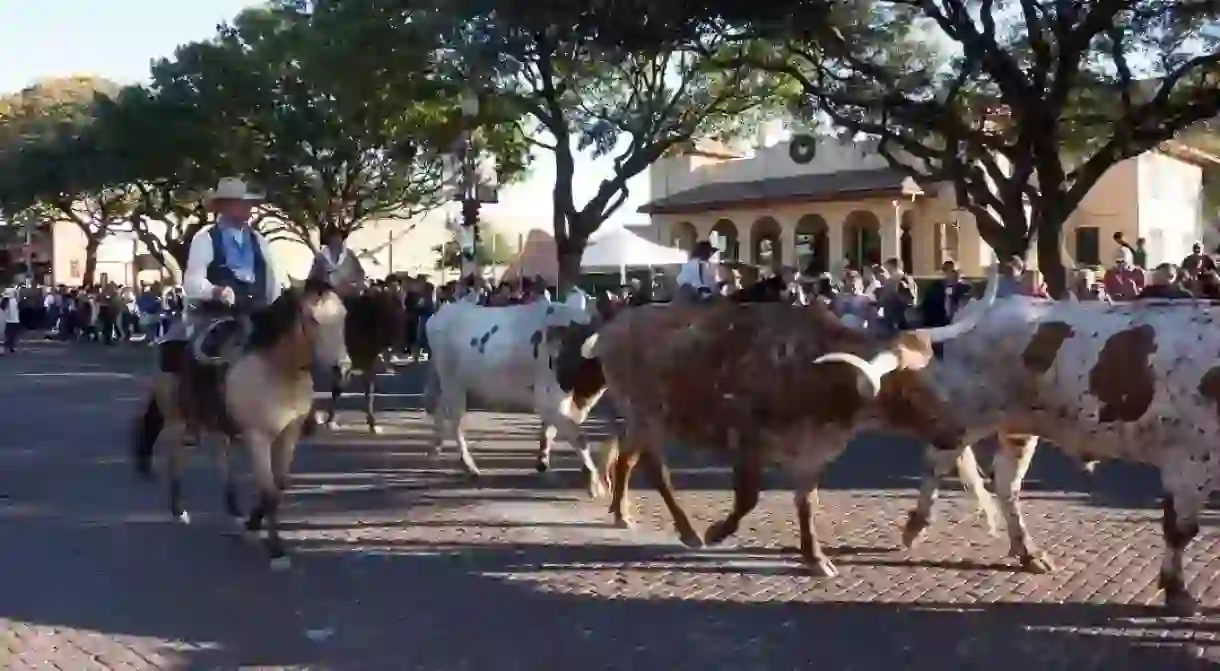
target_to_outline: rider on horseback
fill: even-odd
[[[357,295],[364,289],[366,281],[366,273],[357,255],[346,246],[342,232],[330,226],[322,231],[322,247],[316,256],[309,274],[309,279],[320,280],[334,288],[339,295],[348,298]]]
[[[184,313],[185,328],[166,340],[188,340],[197,356],[205,350],[216,350],[216,354],[207,353],[209,359],[240,343],[249,333],[248,319],[252,312],[271,303],[279,296],[281,289],[273,270],[266,240],[250,226],[252,210],[264,199],[261,194],[251,192],[240,178],[228,177],[220,180],[216,189],[209,195],[208,205],[216,214],[215,224],[203,228],[192,238],[183,285],[187,308]],[[223,331],[215,341],[209,342],[214,331]],[[219,325],[228,323],[241,327],[220,329]]]

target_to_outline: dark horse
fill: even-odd
[[[357,295],[344,299],[347,310],[345,326],[346,345],[352,361],[352,369],[361,371],[361,383],[364,395],[364,408],[367,427],[371,433],[379,433],[374,414],[374,395],[380,355],[401,343],[405,327],[406,314],[401,295],[385,287],[372,286]],[[335,416],[336,406],[343,390],[343,377],[332,370],[330,377],[331,400],[327,407],[324,423],[330,428],[336,428]]]

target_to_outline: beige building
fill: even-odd
[[[934,275],[944,260],[954,259],[967,275],[979,275],[994,259],[994,252],[980,237],[971,214],[957,207],[951,184],[917,183],[889,167],[871,143],[819,137],[812,161],[802,165],[791,160],[788,142],[761,147],[748,156],[705,142],[653,164],[649,176],[652,200],[639,210],[650,215],[652,239],[689,249],[699,239],[711,239],[727,258],[766,266],[790,265],[818,272],[899,257],[915,275]],[[1107,266],[1118,250],[1112,234],[1122,232],[1130,242],[1145,237],[1152,262],[1179,261],[1203,235],[1202,166],[1220,163],[1219,159],[1176,142],[1119,164],[1105,174],[1066,224],[1063,238],[1069,264]]]
[[[428,274],[434,277],[441,277],[443,272],[437,269],[438,256],[435,249],[454,237],[447,226],[445,213],[439,211],[411,220],[379,220],[370,222],[349,237],[348,246],[359,254],[367,273],[372,277],[383,277],[392,273]],[[51,283],[77,287],[86,283],[84,276],[86,237],[74,222],[56,222],[49,235],[41,234],[33,247],[37,266],[49,267]],[[131,233],[119,232],[108,236],[99,249],[94,283],[114,282],[120,284],[161,280],[162,270],[153,263],[144,246]],[[541,222],[498,210],[495,206],[484,206],[484,236],[492,236],[519,251],[529,230],[540,223],[549,226],[549,218]],[[275,240],[270,243],[274,266],[283,283],[305,278],[314,255],[307,246],[295,241]],[[137,266],[150,269],[136,271]]]

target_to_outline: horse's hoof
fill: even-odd
[[[325,423],[325,427],[329,430],[334,431],[340,429],[340,425],[336,420],[331,420]]]
[[[1055,572],[1056,568],[1054,564],[1049,557],[1042,550],[1024,555],[1021,559],[1021,567],[1024,572],[1041,575],[1048,574]]]
[[[613,524],[615,528],[628,530],[634,528],[634,521],[628,517],[622,516],[616,516],[613,521]]]
[[[839,576],[837,569],[831,561],[826,556],[821,556],[806,561],[806,566],[810,574],[815,577],[824,577],[829,578]]]
[[[549,461],[545,461],[540,459],[536,463],[535,468],[538,473],[545,473],[549,470],[550,466]]]
[[[270,570],[274,572],[282,572],[290,570],[292,567],[292,563],[290,557],[286,555],[281,555],[270,560],[269,565]]]
[[[191,521],[190,513],[185,510],[175,515],[174,516],[174,520],[181,524],[189,525]]]
[[[1183,591],[1166,594],[1165,603],[1166,610],[1169,615],[1176,617],[1191,617],[1197,614],[1199,606],[1197,601],[1189,592]]]

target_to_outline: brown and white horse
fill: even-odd
[[[167,343],[162,346],[180,346],[177,363],[162,366],[134,433],[133,452],[137,473],[150,477],[154,446],[161,433],[168,436],[169,503],[172,515],[183,524],[191,521],[182,501],[182,473],[186,458],[185,443],[187,436],[209,433],[225,438],[217,451],[217,466],[224,483],[224,504],[227,512],[238,522],[243,518],[230,462],[235,442],[244,444],[249,453],[259,496],[243,526],[251,533],[267,530],[265,544],[275,570],[291,565],[278,533],[278,511],[298,440],[311,411],[313,396],[312,369],[351,368],[343,333],[345,309],[341,298],[325,284],[310,282],[302,289],[291,289],[266,308],[252,315],[253,328],[246,349],[235,356],[231,364],[200,361],[183,351],[186,343]]]

